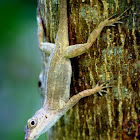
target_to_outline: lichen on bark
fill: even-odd
[[[109,80],[113,88],[107,89],[109,93],[101,97],[96,94],[90,97],[87,97],[83,99],[63,116],[48,132],[47,135],[48,140],[70,140],[68,139],[77,140],[100,140],[105,139],[109,140],[116,139],[135,139],[140,137],[140,102],[139,77],[140,73],[139,68],[139,30],[138,23],[139,19],[137,15],[138,13],[138,7],[139,3],[138,0],[134,1],[106,0],[108,1],[100,0],[68,0],[68,23],[69,39],[70,45],[74,44],[85,43],[90,33],[100,22],[114,14],[122,13],[125,9],[133,4],[134,8],[127,13],[127,17],[121,20],[122,23],[118,23],[113,26],[105,27],[90,49],[84,54],[75,58],[71,59],[72,65],[72,72],[71,91],[71,96],[83,90],[91,88],[95,86],[99,79],[103,82]],[[59,14],[60,0],[39,0],[39,6],[43,20],[45,36],[44,37],[44,41],[55,42],[59,21]]]

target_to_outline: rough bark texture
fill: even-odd
[[[71,96],[83,90],[91,88],[95,86],[100,78],[102,82],[107,80],[111,81],[112,88],[106,90],[110,93],[105,94],[101,97],[96,94],[93,96],[87,97],[83,99],[63,116],[49,131],[47,135],[48,140],[102,140],[125,139],[129,140],[139,138],[140,136],[140,93],[139,86],[140,88],[139,77],[140,73],[139,50],[139,31],[138,24],[140,20],[137,17],[139,1],[134,1],[126,0],[128,1],[108,0],[107,1],[101,0],[68,0],[69,39],[70,45],[73,44],[85,43],[90,33],[100,22],[114,14],[122,13],[125,9],[133,4],[136,6],[128,12],[129,16],[120,21],[124,23],[116,24],[116,26],[105,27],[91,48],[84,54],[78,57],[71,59],[73,71],[71,86]],[[59,21],[59,12],[60,2],[56,0],[39,0],[39,5],[44,25],[45,34],[44,41],[55,42],[56,35]]]

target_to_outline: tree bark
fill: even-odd
[[[127,8],[133,4],[135,7],[129,10],[127,18],[121,19],[122,23],[118,23],[113,26],[105,27],[90,49],[84,54],[75,58],[71,59],[72,67],[72,72],[71,91],[70,89],[71,96],[78,93],[83,90],[93,88],[100,79],[102,82],[106,81],[110,81],[112,88],[106,90],[110,93],[105,94],[101,97],[97,94],[84,98],[64,115],[47,133],[47,140],[105,140],[138,139],[140,136],[140,93],[139,86],[140,88],[139,77],[140,73],[139,66],[140,68],[139,55],[139,31],[138,24],[139,20],[137,14],[139,2],[140,1],[136,0],[134,4],[133,1],[124,1],[108,0],[108,2],[103,0],[68,0],[68,13],[69,39],[70,45],[77,44],[86,43],[88,37],[92,31],[100,22],[114,14],[122,13]],[[60,0],[39,0],[38,5],[40,9],[44,27],[45,34],[44,35],[44,41],[55,42],[59,20],[59,16]]]

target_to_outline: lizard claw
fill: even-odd
[[[104,87],[105,85],[109,83],[109,81],[107,81],[102,84],[100,86]]]
[[[103,22],[106,22],[106,25],[104,26],[114,26],[115,23],[121,23],[118,21],[128,16],[130,15],[126,15],[124,14],[128,12],[128,10],[129,10],[134,6],[131,6],[125,10],[122,14],[117,17],[112,19],[113,16],[114,18],[114,15],[109,18],[108,18]]]
[[[109,92],[104,89],[107,88],[112,87],[113,86],[108,86],[106,85],[110,82],[108,81],[104,82],[103,84],[99,85],[100,81],[100,79],[97,84],[97,86],[101,87],[100,88],[100,91],[98,91],[99,95],[102,96],[102,92],[107,93]]]
[[[98,92],[101,97],[102,95],[102,93],[100,92]]]
[[[105,85],[110,82],[108,81],[107,81],[102,84],[101,85],[101,80],[99,78],[99,81],[97,83],[98,87],[100,85],[101,86]]]
[[[109,92],[105,90],[101,90],[101,92],[103,92],[107,93]]]

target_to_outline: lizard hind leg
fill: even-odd
[[[40,12],[38,7],[37,12],[37,21],[38,27],[37,31],[38,39],[39,47],[40,49],[41,43],[42,42],[43,42],[44,35],[44,31],[41,17]]]
[[[55,46],[55,44],[47,42],[41,42],[40,45],[40,50],[44,52],[45,52],[45,53],[50,55],[53,50],[54,50]]]
[[[55,46],[55,44],[47,42],[43,42],[44,38],[44,35],[43,22],[41,18],[41,15],[38,7],[37,12],[37,19],[38,29],[38,33],[37,31],[38,37],[39,49],[44,52],[48,54],[50,54],[53,50]]]

